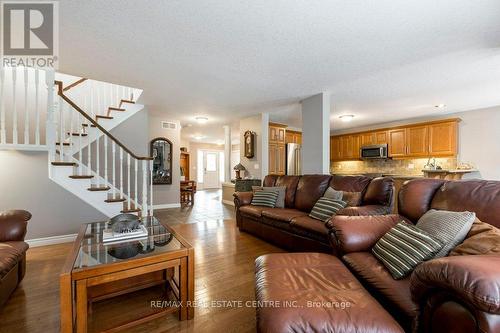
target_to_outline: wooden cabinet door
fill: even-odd
[[[341,137],[331,137],[330,142],[330,160],[334,161],[338,161],[341,160]]]
[[[277,128],[273,126],[269,126],[269,141],[272,142],[276,142],[278,137]]]
[[[360,155],[361,139],[359,135],[353,135],[352,138],[352,151],[351,158],[355,159],[359,159],[360,157]]]
[[[295,136],[293,132],[287,131],[286,130],[285,141],[287,143],[295,143]]]
[[[295,133],[295,138],[296,142],[294,143],[301,144],[302,144],[302,133]]]
[[[286,132],[285,128],[277,128],[277,142],[280,143],[285,143],[286,136]]]
[[[270,145],[269,143],[269,148],[268,152],[269,156],[269,162],[268,173],[271,174],[277,174],[277,144],[271,143]]]
[[[346,135],[340,137],[341,147],[341,155],[340,159],[343,160],[355,159],[359,158],[359,145],[360,147],[359,139],[359,135]]]
[[[375,134],[372,132],[368,132],[370,133],[364,133],[360,134],[360,145],[362,146],[371,145],[375,144]]]
[[[425,126],[413,126],[407,128],[406,137],[407,155],[414,157],[425,157],[429,155],[428,127],[429,126],[423,125]]]
[[[429,125],[429,154],[432,156],[452,156],[457,154],[457,121],[448,122],[433,124]]]
[[[391,157],[401,157],[406,156],[406,129],[398,129],[394,130],[391,130],[388,132],[389,142],[388,141],[389,155]]]
[[[378,131],[374,133],[374,144],[387,144],[389,143],[388,136],[388,131]]]
[[[277,147],[277,154],[276,152],[277,160],[277,171],[276,173],[280,175],[284,175],[285,174],[286,162],[286,153],[285,144],[278,144]]]

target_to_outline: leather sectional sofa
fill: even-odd
[[[257,324],[259,332],[317,330],[377,332],[384,332],[467,333],[500,332],[500,254],[450,256],[421,263],[408,277],[401,280],[394,280],[388,271],[372,254],[371,249],[381,236],[401,220],[416,223],[423,214],[431,209],[476,212],[477,219],[500,228],[500,181],[471,180],[449,181],[434,179],[419,179],[405,182],[398,195],[399,215],[371,216],[336,216],[327,222],[330,238],[337,255],[333,256],[319,253],[302,253],[272,254],[260,257],[256,260],[256,295],[258,301],[278,300],[282,302],[297,299],[296,295],[300,294],[299,302],[306,304],[310,300],[349,300],[351,308],[343,311],[327,308],[287,308],[259,307],[257,311]],[[487,241],[500,245],[500,235],[498,237]],[[359,289],[358,282],[366,288]],[[377,305],[372,304],[373,299],[377,300]]]
[[[388,214],[392,211],[394,187],[392,178],[373,178],[362,176],[319,175],[285,176],[267,175],[263,182],[263,186],[286,186],[285,208],[273,208],[250,205],[253,196],[252,192],[235,192],[234,197],[236,212],[237,225],[240,230],[248,232],[290,251],[315,251],[331,253],[332,249],[328,237],[328,230],[323,223],[308,216],[315,203],[324,194],[328,187],[347,192],[361,192],[362,196],[361,205],[356,207],[347,207],[339,211],[338,215],[375,215]]]
[[[23,241],[26,234],[27,227],[27,223],[31,218],[31,214],[23,210],[11,210],[0,213],[0,307],[4,304],[23,278],[25,274],[26,266],[26,252],[28,248],[28,244]]]

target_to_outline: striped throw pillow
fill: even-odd
[[[325,222],[334,215],[341,209],[347,205],[344,201],[332,199],[325,197],[321,197],[315,204],[311,211],[309,215],[312,218]]]
[[[381,261],[395,279],[400,279],[410,274],[417,265],[425,261],[430,259],[443,247],[443,243],[438,239],[430,235],[426,232],[411,224],[402,221],[388,231],[375,245],[372,249],[372,253]]]
[[[279,193],[278,191],[272,191],[265,190],[261,191],[258,191],[253,194],[253,196],[251,204],[253,205],[260,206],[264,206],[274,208],[276,204],[276,203]]]

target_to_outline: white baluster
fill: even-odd
[[[96,165],[97,181],[97,185],[99,186],[101,185],[100,174],[100,136],[97,130],[96,131],[96,141],[95,139],[96,145]]]
[[[104,172],[105,186],[108,186],[108,139],[107,135],[104,135]]]
[[[24,143],[25,145],[29,145],[29,139],[30,135],[29,128],[30,117],[28,105],[28,67],[24,67],[24,78],[23,82],[24,86],[24,103],[25,113],[24,118],[25,116],[24,123]]]
[[[70,105],[66,103],[66,108],[67,112],[66,113],[68,117],[69,115],[70,128],[69,145],[69,149],[70,153],[72,151],[73,143],[73,135],[74,131],[73,124],[73,117],[74,113],[71,106]],[[78,132],[80,131],[75,131]]]
[[[112,184],[113,186],[112,195],[114,199],[116,195],[115,189],[116,185],[116,146],[114,141],[112,141]]]
[[[123,149],[120,145],[120,198],[124,198],[123,180]]]
[[[45,73],[45,82],[47,86],[47,105],[46,128],[46,144],[49,150],[49,163],[55,160],[55,145],[57,136],[56,135],[56,129],[54,117],[54,113],[55,109],[54,104],[54,70],[46,70]]]
[[[91,132],[92,134],[91,127],[91,123],[88,119],[87,122],[87,132],[88,130],[87,140],[88,144],[87,145],[87,156],[88,170],[88,174],[91,175],[92,173],[92,158],[91,160],[92,147]]]
[[[142,169],[141,167],[142,175],[142,217],[147,216],[148,212],[147,194],[148,188],[147,175],[148,165],[148,161],[146,160],[142,160]]]
[[[60,157],[60,161],[64,161],[64,148],[63,150],[64,145],[63,144],[65,140],[64,127],[64,106],[63,104],[65,103],[61,97],[59,100],[59,142],[60,154],[59,152]]]
[[[130,180],[131,170],[130,155],[131,154],[127,153],[127,189],[128,199],[127,203],[128,205],[128,209],[131,209],[131,187]]]
[[[0,144],[4,144],[6,143],[6,139],[5,112],[4,89],[4,84],[5,70],[3,66],[0,66],[0,123],[1,121],[0,128]]]
[[[13,91],[13,144],[17,144],[18,142],[18,133],[17,126],[18,128],[17,119],[17,110],[16,91],[17,71],[16,67],[12,67],[12,71]]]
[[[39,92],[39,76],[40,70],[36,69],[35,70],[35,143],[37,146],[40,145],[40,123]]]
[[[139,207],[138,192],[138,161],[135,157],[134,160],[134,185],[135,203],[135,207],[137,208]]]
[[[82,166],[83,162],[82,155],[82,135],[80,135],[78,139],[78,144],[79,146],[78,150],[79,164],[78,162],[79,175],[83,175],[83,170]],[[77,126],[82,127],[83,122],[82,120],[82,116],[79,112],[78,114],[77,122]]]
[[[149,180],[150,188],[150,204],[149,208],[150,212],[148,216],[153,217],[154,212],[153,201],[153,175],[152,177],[153,169],[153,160],[150,160],[148,164],[149,164],[149,174],[150,182]]]

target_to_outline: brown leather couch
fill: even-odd
[[[421,216],[430,209],[458,211],[473,211],[481,221],[500,227],[500,181],[471,180],[449,181],[434,179],[419,179],[406,182],[400,190],[398,199],[399,215],[373,216],[337,216],[328,222],[327,226],[331,231],[331,241],[342,261],[356,277],[398,321],[407,331],[455,333],[484,332],[500,332],[500,255],[473,255],[446,257],[421,263],[408,278],[400,280],[394,280],[386,269],[371,253],[371,249],[378,239],[397,223],[403,220],[416,223]]]
[[[328,230],[323,223],[308,216],[315,203],[325,192],[329,186],[337,190],[362,193],[362,204],[358,207],[348,207],[339,211],[338,215],[373,215],[388,214],[392,211],[394,187],[392,178],[373,178],[362,176],[319,175],[285,176],[267,175],[263,182],[263,186],[286,186],[285,208],[273,208],[250,205],[253,196],[252,192],[236,192],[234,196],[237,224],[240,230],[248,232],[290,251],[315,251],[331,253],[332,249],[328,237]]]
[[[27,223],[31,218],[31,214],[23,210],[11,210],[0,213],[0,307],[4,304],[23,278],[25,274],[26,264],[26,252],[28,248],[28,244],[23,241],[27,230]]]

